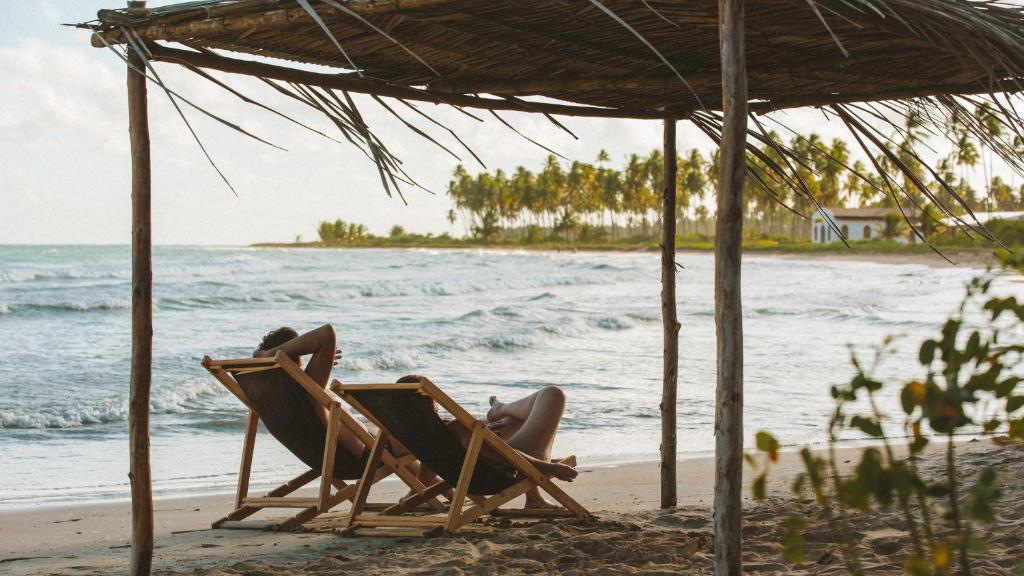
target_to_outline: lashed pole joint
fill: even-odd
[[[714,515],[715,525],[715,573],[719,576],[738,576],[742,574],[742,537],[743,367],[743,345],[741,287],[741,250],[743,215],[743,191],[746,166],[747,102],[747,84],[744,35],[744,0],[719,0],[720,38],[722,69],[723,121],[716,220],[715,305],[717,356],[715,480]]]

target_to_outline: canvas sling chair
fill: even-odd
[[[426,378],[421,377],[418,382],[389,384],[365,384],[347,385],[335,380],[331,389],[377,426],[379,431],[370,454],[370,465],[358,483],[346,530],[348,534],[374,536],[425,536],[457,532],[461,528],[487,514],[546,518],[562,516],[589,517],[590,513],[543,474],[528,460]],[[384,445],[390,439],[396,439],[441,478],[422,493],[403,500],[372,515],[365,505],[372,482],[371,468],[385,455]],[[530,510],[500,510],[500,506],[538,486],[557,501],[563,508]],[[472,432],[466,446],[448,429],[435,408],[435,402]],[[427,499],[452,489],[454,493],[447,510],[422,512],[413,508]],[[490,457],[480,454],[483,446],[490,448]],[[575,466],[575,459],[571,457],[560,461]],[[493,461],[495,453],[501,462]]]
[[[345,482],[362,479],[371,485],[394,473],[418,494],[426,489],[409,467],[416,459],[410,454],[398,457],[383,449],[371,467],[367,467],[367,453],[361,458],[354,457],[337,440],[338,429],[348,428],[367,446],[375,445],[375,438],[362,427],[336,398],[322,388],[287,355],[280,352],[273,357],[215,360],[206,355],[201,364],[250,410],[243,446],[234,510],[212,524],[212,528],[282,530],[293,530],[344,501],[354,499],[357,484]],[[306,471],[260,497],[249,497],[248,490],[257,429],[260,420],[275,439],[310,468]],[[300,508],[294,516],[278,522],[243,521],[264,508]],[[296,497],[288,495],[319,478],[319,488],[316,497]],[[443,509],[442,505],[434,496],[417,501],[424,507]],[[325,408],[329,414],[326,425],[314,409],[314,403]]]

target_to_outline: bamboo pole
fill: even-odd
[[[717,353],[715,488],[714,509],[715,531],[715,573],[719,576],[737,576],[742,574],[742,518],[743,384],[743,352],[741,278],[741,251],[747,120],[747,85],[744,34],[744,0],[719,0],[720,39],[724,117],[720,161],[719,188],[717,201],[715,286]]]
[[[129,68],[127,74],[128,101],[132,172],[132,348],[129,410],[130,480],[132,500],[132,525],[130,571],[131,576],[147,576],[151,573],[154,528],[150,455],[149,416],[152,358],[152,272],[151,249],[151,173],[147,89],[145,77],[132,69],[141,70],[145,66],[142,60],[135,52],[129,51]],[[129,8],[145,9],[145,2],[129,2]]]
[[[663,347],[663,386],[661,406],[662,433],[661,450],[661,508],[674,508],[677,504],[676,465],[677,455],[677,424],[676,411],[678,360],[678,334],[680,325],[677,319],[675,262],[676,246],[675,242],[676,232],[676,121],[665,119],[663,134],[664,159],[663,226],[661,274],[662,284],[662,311],[664,340]]]

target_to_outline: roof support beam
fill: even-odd
[[[546,78],[523,80],[501,80],[489,79],[449,80],[441,78],[427,84],[430,91],[452,93],[481,93],[511,95],[531,95],[559,92],[577,92],[617,90],[638,90],[663,92],[686,91],[685,85],[675,75],[644,76],[635,74],[621,77]],[[748,82],[756,89],[759,84],[776,80],[779,74],[796,74],[808,81],[826,83],[851,82],[851,78],[863,79],[865,84],[877,84],[886,80],[892,86],[893,80],[863,70],[838,67],[835,62],[824,62],[821,67],[762,68],[748,71]],[[989,92],[1020,89],[1008,81],[991,80],[979,74],[979,79],[972,83],[963,82],[906,88],[875,89],[871,94],[885,93],[918,95],[969,91]],[[759,107],[765,111],[833,103],[829,96],[801,94],[783,99],[776,99]],[[682,71],[683,76],[690,85],[697,89],[720,84],[722,71],[716,70]],[[838,93],[833,96],[848,101],[868,101],[878,98],[866,93],[848,94]],[[755,104],[751,107],[757,109],[759,105]]]
[[[750,110],[757,114],[765,114],[778,110],[805,107],[815,107],[849,103],[897,100],[945,95],[965,96],[969,95],[999,93],[1014,93],[1024,91],[1024,83],[1018,80],[988,79],[965,84],[948,84],[903,88],[859,94],[847,93],[839,93],[828,96],[817,96],[801,95],[750,104]]]
[[[190,65],[195,67],[345,91],[462,107],[509,111],[541,113],[566,116],[587,117],[653,119],[663,119],[667,117],[684,118],[689,114],[681,113],[672,114],[658,111],[603,108],[543,102],[528,102],[520,100],[493,99],[461,94],[447,94],[418,88],[396,85],[357,76],[353,74],[331,74],[312,72],[247,60],[232,59],[210,53],[170,48],[150,43],[149,48],[155,60]]]

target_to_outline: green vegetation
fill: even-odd
[[[745,249],[808,252],[847,251],[842,244],[811,244],[809,217],[819,205],[888,208],[878,240],[850,245],[853,252],[927,252],[927,247],[898,245],[894,239],[906,237],[911,226],[942,251],[991,251],[993,245],[942,221],[944,212],[933,203],[951,189],[964,200],[963,205],[950,202],[944,208],[959,216],[970,210],[1024,211],[1024,186],[1015,189],[992,174],[991,159],[984,161],[983,147],[961,123],[954,123],[956,140],[953,151],[932,169],[906,150],[925,138],[919,118],[911,114],[902,129],[891,136],[890,148],[866,163],[851,160],[847,142],[837,138],[826,144],[818,135],[795,135],[786,143],[773,131],[748,156],[745,229]],[[609,155],[601,150],[593,164],[577,161],[564,166],[551,154],[537,173],[520,166],[509,175],[500,170],[472,175],[461,165],[456,168],[446,191],[453,204],[447,215],[451,225],[464,224],[467,236],[410,234],[398,225],[385,237],[374,236],[362,225],[337,221],[320,223],[317,242],[294,245],[368,247],[376,246],[471,247],[475,246],[586,249],[656,249],[659,243],[664,160],[658,149],[645,156],[631,154],[620,168],[612,167]],[[713,195],[717,185],[717,153],[707,158],[695,148],[678,157],[676,226],[681,249],[711,249],[714,235]],[[993,222],[986,225],[1007,247],[1024,246],[1024,222]],[[993,137],[1008,138],[1001,123],[983,122],[991,112],[981,107],[976,112]],[[984,191],[971,188],[969,175],[980,165],[988,182]],[[770,166],[790,163],[794,180],[780,179]],[[1013,138],[1014,145],[1024,150],[1024,140]],[[902,181],[879,173],[902,174]],[[781,154],[783,147],[793,155]]]
[[[996,274],[989,273],[970,282],[958,313],[946,321],[937,337],[921,343],[919,357],[924,376],[901,384],[902,428],[909,441],[904,452],[886,430],[887,416],[880,411],[875,399],[886,384],[872,377],[876,366],[890,353],[891,337],[876,349],[873,362],[869,367],[852,355],[855,375],[848,385],[832,387],[831,394],[836,406],[828,425],[829,448],[823,457],[804,447],[799,453],[805,470],[795,478],[791,491],[799,498],[811,497],[820,509],[837,541],[842,543],[847,572],[857,575],[867,573],[860,561],[850,522],[854,515],[877,508],[898,510],[910,554],[903,565],[907,573],[917,575],[971,574],[971,555],[983,552],[985,545],[972,530],[973,523],[991,523],[995,518],[1000,492],[995,468],[981,468],[972,486],[965,485],[958,466],[955,436],[962,433],[979,433],[1004,443],[1024,441],[1024,406],[1019,369],[1024,349],[1024,304],[1014,297],[1002,298],[988,295]],[[761,473],[751,485],[754,499],[766,498],[768,473],[778,458],[780,442],[763,430],[756,435],[757,454],[747,455],[748,462]],[[846,473],[841,472],[836,451],[837,441],[851,431],[876,442],[876,446],[863,450],[860,460]],[[918,462],[924,450],[936,437],[945,439],[945,468],[942,479],[925,478],[919,471]],[[788,519],[783,554],[789,562],[803,559],[805,517],[796,514]],[[981,314],[987,321],[981,330],[968,329],[963,320],[967,313]]]
[[[914,184],[919,181],[936,198],[943,196],[944,183],[949,184],[972,210],[1024,210],[1024,185],[1016,190],[997,177],[992,177],[981,194],[970,186],[968,174],[979,163],[978,146],[964,129],[953,152],[940,160],[934,171],[904,149],[925,138],[918,118],[910,117],[903,132],[894,136],[891,149],[871,160],[869,167],[859,160],[850,162],[849,145],[840,138],[824,143],[818,135],[797,135],[786,143],[774,132],[767,134],[774,144],[764,143],[747,157],[751,176],[747,179],[745,228],[750,238],[809,240],[808,216],[816,209],[815,201],[822,206],[893,208],[884,230],[887,238],[895,238],[908,232],[899,210],[906,212],[911,224],[929,238],[949,228],[939,222],[942,213]],[[662,153],[656,149],[646,156],[630,155],[620,170],[610,166],[608,153],[601,151],[593,164],[576,161],[565,167],[551,154],[537,173],[521,166],[508,175],[502,170],[472,175],[461,165],[456,168],[447,190],[455,206],[449,213],[450,222],[464,221],[471,236],[479,240],[500,240],[589,242],[655,235],[659,227],[664,165]],[[682,236],[713,236],[713,214],[709,213],[718,175],[717,154],[707,158],[695,148],[677,158],[677,228]],[[773,175],[769,165],[792,163],[798,182],[785,181]],[[904,191],[910,200],[898,206],[890,188]],[[904,174],[904,181],[885,180],[878,171]],[[948,205],[953,214],[965,214],[964,206]],[[781,155],[779,149],[784,147],[794,152],[795,158]],[[1002,135],[998,123],[989,129]],[[990,162],[984,165],[986,175],[991,172]]]
[[[557,237],[480,239],[471,237],[456,238],[446,233],[441,235],[408,233],[400,226],[393,226],[387,237],[369,234],[364,226],[339,221],[320,223],[321,237],[320,241],[277,244],[257,244],[263,247],[337,247],[360,248],[478,248],[482,247],[516,249],[559,250],[603,250],[654,251],[659,249],[661,239],[653,234],[634,234],[628,237],[593,239],[582,237],[570,242]],[[886,254],[933,254],[931,247],[922,244],[910,245],[883,238],[869,241],[851,241],[848,247],[840,243],[814,243],[807,241],[794,241],[787,238],[767,238],[748,235],[743,249],[750,252]],[[945,254],[953,255],[963,253],[987,255],[992,252],[992,245],[981,239],[972,239],[957,231],[948,231],[944,234],[931,237],[933,244]],[[1024,248],[1024,220],[1002,221],[990,222],[989,229],[1018,253]],[[713,238],[701,235],[677,236],[677,249],[696,251],[715,249]]]

